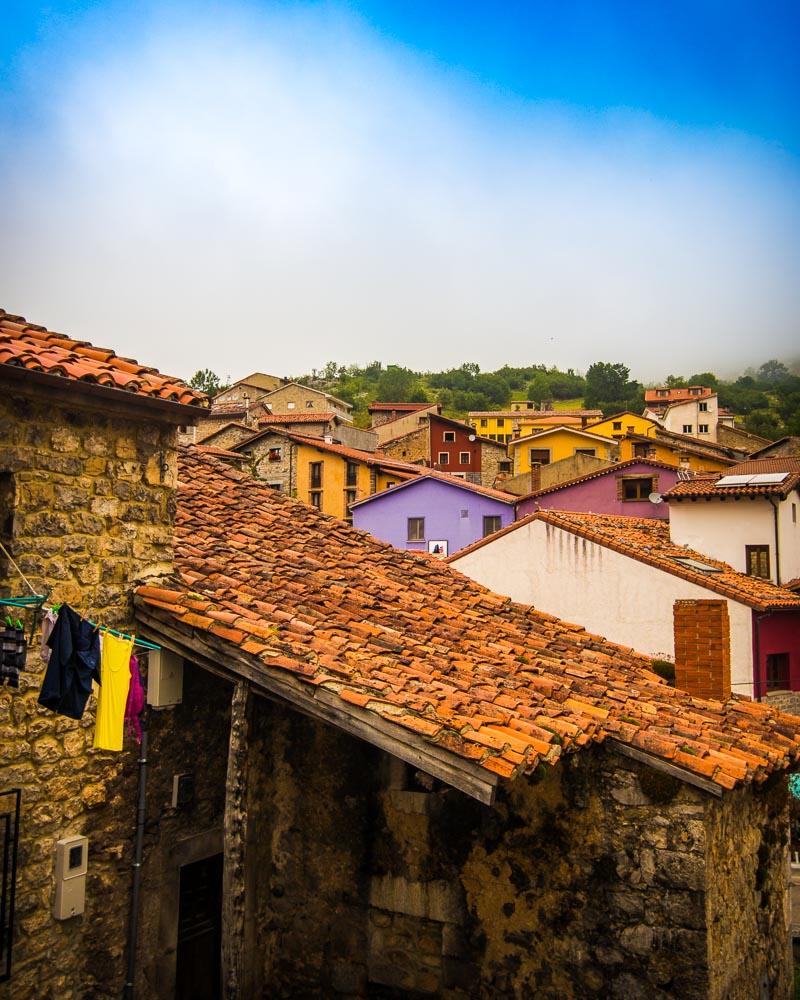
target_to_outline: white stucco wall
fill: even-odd
[[[717,441],[718,404],[716,395],[703,399],[694,399],[678,404],[672,404],[666,412],[664,417],[663,424],[667,430],[677,433],[683,433],[683,425],[692,425],[691,435],[701,440]],[[708,433],[699,433],[699,424],[708,425]],[[708,409],[704,412],[700,411],[700,403],[705,403]]]
[[[498,593],[584,627],[593,632],[645,654],[674,661],[673,602],[680,599],[724,599],[718,594],[541,521],[533,521],[453,561],[454,568]],[[749,607],[727,600],[731,634],[731,679],[734,692],[753,696],[752,613]]]
[[[670,502],[670,532],[672,540],[678,544],[685,545],[728,563],[739,572],[746,572],[745,550],[747,545],[768,545],[770,552],[770,569],[773,582],[777,581],[776,568],[774,515],[770,501],[763,497],[753,499],[697,501]],[[780,556],[780,578],[783,583],[800,576],[800,499],[796,491],[780,504],[778,520]],[[795,504],[795,520],[792,519],[792,504]]]

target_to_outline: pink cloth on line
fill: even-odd
[[[130,662],[130,683],[125,711],[125,719],[126,729],[128,733],[135,736],[137,742],[141,742],[141,726],[139,718],[145,704],[145,696],[140,674],[137,657],[131,655]]]

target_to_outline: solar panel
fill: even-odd
[[[754,477],[751,475],[727,475],[716,481],[716,487],[740,486],[749,484]]]
[[[750,485],[757,485],[778,484],[783,482],[789,474],[788,472],[777,472],[773,473],[759,473],[751,477]]]

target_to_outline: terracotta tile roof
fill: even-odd
[[[449,473],[423,466],[411,466],[417,470],[418,474],[413,481],[418,481],[422,479],[433,479],[447,484],[451,486],[504,502],[510,504],[516,504],[520,498],[514,494],[473,483]],[[411,481],[387,489],[358,501],[350,506],[359,506],[382,497],[411,485]]]
[[[796,591],[800,590],[800,576],[789,581],[782,585],[787,589],[792,591]]]
[[[758,472],[786,472],[784,469],[770,469],[762,468],[753,470],[744,466],[775,464],[778,460],[766,463],[747,462],[726,469],[724,473],[677,483],[674,487],[664,494],[665,499],[678,502],[684,499],[706,498],[727,499],[741,497],[775,496],[785,498],[794,490],[800,488],[800,472],[788,472],[783,482],[772,484],[745,484],[730,486],[717,486],[719,479],[732,475],[752,475]]]
[[[208,445],[204,443],[198,443],[196,447],[203,453],[212,455],[223,459],[234,460],[240,463],[243,461],[243,457],[240,453],[212,445]]]
[[[654,459],[634,458],[601,468],[580,476],[532,492],[524,496],[519,497],[520,501],[556,492],[603,476],[615,474],[635,466],[645,466],[676,473],[676,467]]]
[[[566,416],[581,417],[594,417],[599,421],[603,415],[602,410],[596,409],[550,410],[514,410],[492,411],[472,411],[468,412],[468,418],[520,418],[524,417],[533,418]]]
[[[660,387],[645,391],[645,401],[649,404],[671,404],[677,402],[685,402],[700,399],[706,399],[717,393],[709,387],[693,386],[691,387],[676,388]],[[703,390],[699,393],[690,393],[690,388]],[[667,396],[658,394],[667,391]]]
[[[786,436],[770,443],[759,449],[751,453],[751,458],[756,459],[764,452],[769,451],[776,447],[783,447],[788,446],[795,449],[794,454],[800,454],[800,436]]]
[[[184,381],[160,373],[156,369],[139,365],[136,361],[118,356],[112,350],[92,345],[49,330],[42,326],[30,324],[22,317],[10,314],[0,308],[0,364],[53,376],[119,390],[141,396],[200,407],[209,405],[206,395],[191,388]]]
[[[787,472],[792,473],[800,473],[800,456],[787,455],[771,457],[763,459],[755,459],[751,458],[735,465],[726,470],[725,475]]]
[[[339,419],[339,415],[332,412],[304,412],[274,414],[266,415],[259,418],[258,423],[260,427],[264,427],[274,425],[308,423],[326,423]]]
[[[558,425],[521,437],[512,439],[508,444],[509,448],[520,444],[542,439],[560,431],[567,431],[573,434],[577,434],[603,444],[616,448],[618,442],[611,438],[591,433],[584,429],[575,426],[563,425]]]
[[[654,446],[658,444],[671,449],[676,452],[683,452],[729,464],[734,464],[742,453],[733,449],[723,446],[701,441],[688,435],[674,433],[658,428],[653,436],[640,435],[635,433],[626,433],[622,440],[644,443]]]
[[[438,404],[432,403],[412,403],[372,402],[367,408],[368,412],[378,412],[405,411],[411,413],[423,409],[427,409]]]
[[[211,408],[204,414],[204,419],[213,420],[245,414],[249,408],[243,402],[215,403],[212,402]]]
[[[800,761],[800,720],[738,696],[725,703],[700,700],[667,685],[649,670],[649,659],[547,615],[494,594],[433,559],[398,550],[290,498],[191,448],[181,456],[176,532],[178,581],[168,587],[138,587],[136,602],[153,616],[202,637],[223,656],[232,650],[256,674],[288,677],[314,697],[337,698],[342,711],[362,719],[380,719],[492,774],[508,779],[609,737],[659,757],[725,790]]]
[[[800,597],[763,579],[746,575],[733,569],[730,565],[684,546],[673,543],[670,537],[669,523],[659,519],[550,510],[543,510],[527,516],[472,544],[447,559],[447,563],[457,563],[460,558],[534,520],[541,520],[639,561],[713,591],[758,611],[800,609]],[[714,568],[719,572],[702,572],[676,562],[676,558],[695,560]]]
[[[285,437],[298,443],[308,445],[315,448],[371,465],[394,469],[418,475],[424,471],[423,467],[406,462],[400,461],[379,451],[369,452],[339,444],[326,442],[321,439],[286,432]]]

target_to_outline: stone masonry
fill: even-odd
[[[95,698],[79,723],[40,708],[36,701],[44,670],[36,642],[29,653],[19,689],[0,688],[0,784],[23,789],[12,981],[0,987],[0,999],[60,1000],[117,997],[124,979],[124,957],[130,890],[130,848],[135,819],[135,750],[129,745],[119,754],[92,751]],[[52,389],[46,395],[33,390],[4,392],[0,397],[0,469],[14,507],[3,512],[4,542],[37,591],[52,589],[52,601],[67,602],[93,620],[127,630],[132,626],[131,593],[135,583],[171,572],[176,464],[176,424],[149,411],[145,404],[115,412],[102,406],[64,404]],[[64,921],[53,919],[55,841],[77,832],[90,838],[85,915]],[[11,567],[5,564],[0,586],[3,596],[27,592]]]

